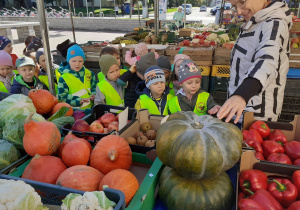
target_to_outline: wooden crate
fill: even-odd
[[[99,62],[100,56],[100,54],[103,48],[107,47],[109,47],[107,46],[116,48],[119,52],[120,54],[121,52],[121,45],[117,44],[108,44],[110,45],[100,46],[94,45],[82,46],[82,48],[84,52],[86,57],[86,61],[89,62]]]
[[[218,48],[220,47],[216,48],[215,48],[214,52],[213,61],[213,65],[230,65],[230,59],[231,49],[223,48]]]
[[[291,48],[289,64],[290,69],[291,68],[300,68],[300,48]]]

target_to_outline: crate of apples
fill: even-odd
[[[140,127],[140,131],[137,132],[134,136],[128,137],[127,136],[126,140],[130,145],[136,145],[148,147],[154,147],[156,142],[155,140],[156,138],[156,131],[152,129],[150,123],[146,122],[147,123],[143,123]]]

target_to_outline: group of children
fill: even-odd
[[[99,82],[96,82],[96,75],[84,67],[85,55],[79,44],[78,45],[67,40],[56,47],[66,59],[68,62],[62,62],[59,67],[53,67],[56,91],[59,101],[69,103],[71,106],[83,109],[90,108],[94,105],[103,104],[118,106],[124,106],[137,109],[148,109],[151,114],[165,115],[181,111],[193,111],[199,115],[208,113],[213,114],[217,113],[220,107],[213,99],[210,94],[201,90],[201,70],[187,55],[179,54],[175,56],[173,65],[171,65],[169,58],[165,56],[159,56],[153,49],[149,52],[146,44],[142,43],[138,44],[135,49],[137,56],[132,58],[133,48],[126,53],[126,62],[131,65],[130,70],[120,69],[121,64],[120,61],[119,53],[114,47],[106,47],[102,49],[99,62],[101,72],[97,75]],[[8,46],[9,42],[8,40],[0,37],[0,92],[8,92],[14,94],[23,94],[27,95],[32,88],[49,89],[46,61],[42,44],[35,39],[28,44],[26,52],[27,56],[18,57],[14,63],[12,52],[12,46]],[[10,50],[6,50],[7,45]],[[38,65],[38,71],[35,69]],[[31,46],[29,51],[28,46]]]

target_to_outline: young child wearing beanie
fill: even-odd
[[[172,94],[174,97],[175,95],[175,93],[173,87],[173,83],[174,82],[170,81],[171,68],[171,63],[169,57],[165,56],[159,56],[161,57],[157,58],[157,63],[160,68],[162,68],[162,69],[164,72],[167,84],[168,88],[169,86],[170,94]]]
[[[13,49],[11,40],[8,38],[4,36],[0,36],[0,50],[3,50],[10,54],[10,55],[12,58],[14,66],[15,66],[16,61],[18,58],[18,56],[17,55],[12,53]]]
[[[117,60],[114,56],[106,54],[101,56],[99,62],[100,67],[102,72],[105,77],[105,78],[100,81],[97,85],[96,90],[95,104],[104,104],[116,106],[123,106],[124,108],[124,88],[118,85],[117,82],[118,78],[120,77],[120,73],[119,64]]]
[[[207,112],[210,114],[216,114],[221,107],[214,101],[212,96],[208,93],[203,91],[200,89],[201,83],[201,71],[197,65],[190,59],[187,59],[182,61],[178,69],[178,82],[182,88],[178,91],[176,96],[170,100],[169,104],[168,109],[169,114],[174,113],[180,111],[194,111],[195,114],[202,115],[207,114]]]
[[[68,48],[67,55],[67,59],[68,65],[66,65],[64,70],[62,70],[62,74],[58,81],[58,100],[65,102],[69,104],[74,107],[77,107],[81,109],[91,108],[93,106],[93,102],[95,97],[96,86],[96,82],[95,75],[90,71],[84,67],[85,54],[79,45],[74,45]]]
[[[43,89],[48,90],[47,86],[42,83],[39,79],[34,76],[35,64],[35,62],[29,57],[23,56],[25,57],[19,57],[16,62],[16,65],[18,72],[19,75],[15,76],[11,88],[10,93],[15,94],[21,94],[28,95],[29,91],[32,89]]]
[[[140,109],[148,109],[149,113],[157,115],[168,115],[167,106],[168,108],[168,103],[173,97],[169,92],[169,90],[167,86],[166,88],[166,83],[164,71],[158,66],[150,66],[146,71],[144,75],[146,88],[145,86],[142,93],[137,101],[135,105],[135,109],[139,110]]]
[[[57,51],[59,52],[64,59],[66,59],[67,55],[67,52],[70,47],[76,44],[75,42],[72,42],[68,39],[64,41],[56,46]],[[61,64],[60,62],[58,69],[57,67],[57,71],[61,74],[61,73],[65,68],[68,64],[68,62],[66,61],[61,61]],[[57,79],[58,81],[59,79],[60,75]]]
[[[2,92],[9,93],[11,88],[13,78],[15,74],[13,71],[13,66],[14,68],[13,62],[11,57],[6,51],[2,50],[0,52],[0,92]]]
[[[130,48],[130,50],[126,52],[125,57],[125,62],[129,64],[131,66],[135,64],[135,63],[141,59],[141,57],[147,54],[148,54],[148,48],[146,43],[140,42],[142,43],[137,44],[135,48],[136,49]],[[155,54],[155,58],[158,58],[159,56],[157,52],[156,53],[154,48],[151,48],[151,52],[154,52]],[[134,50],[136,55],[135,57],[132,57],[132,54]]]

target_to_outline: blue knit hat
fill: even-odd
[[[68,63],[70,59],[77,56],[81,56],[84,60],[85,62],[85,56],[84,52],[80,46],[76,44],[74,45],[69,48],[68,47],[67,56],[67,61]]]
[[[158,66],[152,66],[148,68],[145,73],[144,76],[146,87],[149,88],[153,83],[160,82],[166,82],[165,77],[164,71]]]
[[[8,38],[4,36],[0,36],[0,50],[4,50],[5,47],[10,43],[11,43],[11,40]]]

